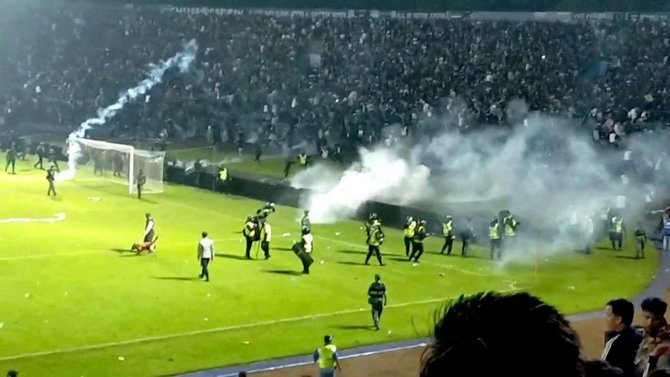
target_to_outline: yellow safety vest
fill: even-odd
[[[505,218],[503,222],[504,224],[505,236],[508,237],[514,237],[515,235],[515,231],[513,227],[513,226],[508,223],[508,219],[511,219],[509,218]],[[515,221],[512,217],[511,220],[512,224],[516,223],[516,219]]]
[[[307,164],[307,156],[305,154],[301,154],[300,153],[299,158],[300,165],[304,165],[303,166]]]
[[[410,238],[414,237],[415,230],[416,226],[416,222],[415,221],[411,221],[409,225],[404,230],[404,236],[408,238]]]
[[[614,231],[617,233],[622,233],[623,231],[623,222],[621,219],[617,219],[614,223]]]
[[[495,240],[500,239],[499,226],[499,224],[495,224],[495,225],[489,227],[490,229],[490,238],[491,240]]]
[[[335,359],[335,354],[337,349],[335,345],[330,344],[323,347],[319,348],[319,356],[318,363],[320,369],[334,369],[337,363]]]
[[[443,233],[445,237],[450,236],[452,235],[453,227],[453,221],[450,221],[446,223],[443,223]]]
[[[219,177],[221,181],[226,181],[228,178],[228,172],[226,168],[224,168],[219,171]]]

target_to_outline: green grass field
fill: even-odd
[[[536,275],[534,266],[499,266],[487,259],[487,251],[475,248],[472,258],[436,255],[441,239],[430,239],[420,267],[403,262],[401,232],[388,229],[384,250],[387,267],[365,266],[362,225],[352,221],[314,226],[316,263],[310,276],[293,275],[300,270],[300,261],[287,249],[298,237],[299,209],[282,207],[269,218],[273,226],[273,257],[269,260],[244,260],[241,232],[244,217],[254,212],[262,203],[238,197],[217,195],[188,188],[168,185],[164,194],[152,195],[141,201],[128,196],[125,185],[81,173],[77,180],[58,184],[59,199],[47,198],[45,175],[22,164],[16,176],[0,174],[0,190],[4,198],[0,213],[0,293],[4,301],[0,309],[0,371],[13,368],[30,377],[47,376],[154,376],[311,352],[326,333],[334,335],[340,348],[427,336],[436,309],[449,297],[485,290],[529,290],[569,313],[601,308],[608,299],[620,296],[630,297],[642,290],[658,267],[658,255],[654,250],[645,261],[617,258],[611,250],[596,250],[593,256],[566,253],[541,264]],[[372,331],[366,300],[367,287],[375,273],[380,272],[389,290],[389,308],[385,311],[381,331]],[[216,242],[218,256],[211,267],[211,283],[199,282],[196,246],[201,230],[207,230]],[[153,213],[160,238],[157,254],[138,256],[124,251],[142,236],[145,212]],[[27,221],[54,217],[61,212],[66,218],[50,222]],[[617,255],[632,256],[630,247]],[[631,283],[619,284],[623,275]],[[24,222],[7,221],[24,217]]]

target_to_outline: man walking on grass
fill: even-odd
[[[199,243],[198,248],[198,259],[201,265],[201,272],[199,276],[200,279],[205,279],[205,281],[209,282],[209,276],[208,267],[209,263],[213,261],[214,257],[214,245],[213,241],[209,238],[207,232],[203,231],[202,234],[202,238]]]

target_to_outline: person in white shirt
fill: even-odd
[[[270,245],[272,234],[271,225],[266,221],[261,229],[261,242],[260,246],[264,253],[265,259],[270,259]]]
[[[145,225],[145,229],[143,239],[143,243],[153,243],[155,236],[155,222],[150,213],[146,213],[145,216],[146,220]],[[149,247],[149,252],[155,251],[155,243]]]
[[[209,276],[208,267],[209,263],[213,261],[215,255],[214,250],[214,242],[208,237],[208,233],[204,230],[202,233],[202,238],[198,245],[198,259],[201,265],[201,272],[199,276],[200,279],[205,279],[205,281],[209,281]]]

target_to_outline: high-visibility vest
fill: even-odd
[[[452,235],[453,227],[453,220],[452,222],[451,220],[446,223],[443,223],[443,233],[445,237],[450,236]]]
[[[489,227],[490,233],[490,238],[491,240],[495,240],[500,239],[499,224],[496,223],[496,224]]]
[[[228,178],[228,172],[226,168],[222,168],[219,172],[219,179],[222,181],[226,181]]]
[[[336,345],[330,344],[323,347],[319,348],[318,353],[319,351],[319,356],[318,363],[320,369],[335,369],[337,362],[335,358],[336,350],[337,350]]]
[[[622,233],[623,231],[623,223],[622,219],[618,219],[618,218],[614,220],[614,232],[617,233]]]
[[[375,224],[371,227],[370,232],[370,234],[368,238],[368,245],[373,246],[380,246],[380,240],[381,226],[376,224]]]
[[[414,237],[416,225],[416,221],[411,221],[404,230],[404,236],[408,238],[412,238]]]
[[[508,237],[514,237],[515,235],[514,224],[515,226],[516,221],[514,218],[508,217],[503,220],[504,226],[505,236]]]
[[[299,157],[299,161],[300,165],[304,165],[303,166],[307,164],[307,155],[303,154],[300,154]]]

